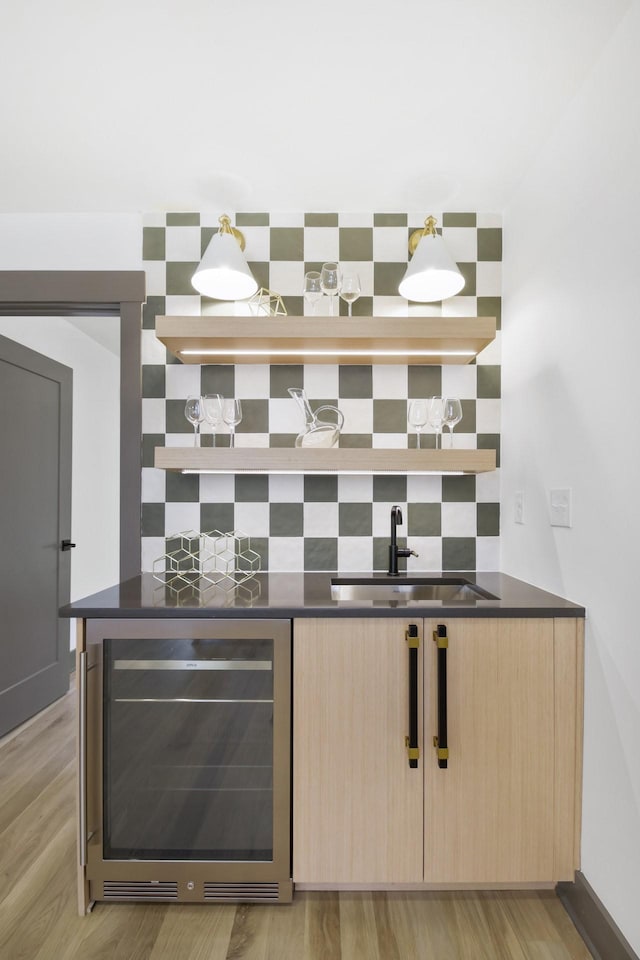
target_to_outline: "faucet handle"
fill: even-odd
[[[419,557],[419,554],[415,551],[412,548],[411,550],[410,548],[409,553],[410,556]]]

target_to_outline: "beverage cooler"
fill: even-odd
[[[87,620],[84,648],[79,657],[80,739],[79,851],[90,901],[212,902],[230,900],[291,901],[290,803],[291,623],[283,620],[160,619],[156,620]]]

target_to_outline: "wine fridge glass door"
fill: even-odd
[[[97,802],[89,816],[89,876],[97,880],[122,879],[133,876],[193,878],[222,879],[281,879],[283,869],[290,878],[290,673],[291,633],[289,621],[225,621],[208,627],[203,620],[189,631],[184,621],[143,627],[129,621],[130,631],[124,632],[123,620],[99,638],[101,704],[86,713],[96,718],[97,735],[89,730],[88,740],[102,756],[97,765],[89,761],[89,780],[97,784]]]
[[[194,640],[178,639],[167,642],[115,640],[105,641],[106,716],[104,752],[104,855],[106,859],[170,859],[266,861],[273,859],[273,640]]]

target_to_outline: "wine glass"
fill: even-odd
[[[224,399],[222,406],[222,415],[224,423],[229,427],[230,433],[230,440],[229,445],[232,449],[235,445],[235,428],[242,420],[242,408],[240,399]]]
[[[424,426],[428,423],[429,417],[428,404],[426,400],[422,399],[415,399],[410,402],[408,412],[408,423],[416,429],[416,445],[417,449],[421,449],[421,432]]]
[[[428,420],[429,424],[435,431],[436,436],[435,441],[435,449],[442,448],[441,439],[441,435],[444,419],[444,399],[441,397],[432,397],[429,404],[429,411]]]
[[[343,273],[340,284],[339,292],[340,298],[348,304],[348,316],[352,317],[352,304],[361,296],[361,285],[358,273]]]
[[[455,425],[461,421],[463,415],[461,401],[456,398],[445,398],[444,403],[444,416],[443,421],[445,425],[449,427],[449,433],[450,441],[449,445],[451,449],[453,445],[452,435]]]
[[[312,315],[316,314],[316,305],[321,300],[323,295],[321,283],[321,274],[317,271],[310,271],[305,273],[303,289],[304,296],[310,306]]]
[[[185,406],[185,417],[192,425],[194,429],[194,447],[200,446],[200,438],[199,431],[200,425],[204,419],[202,397],[190,395],[187,399]]]
[[[334,315],[333,304],[335,295],[338,294],[340,286],[340,273],[338,263],[328,262],[323,264],[321,271],[321,291],[330,298],[330,316]]]
[[[211,428],[212,432],[212,445],[216,447],[216,431],[222,423],[222,410],[223,398],[219,393],[205,395],[202,399],[204,419]]]

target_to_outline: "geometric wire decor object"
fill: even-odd
[[[203,606],[208,608],[243,607],[252,607],[261,596],[261,585],[259,579],[251,578],[240,584],[230,584],[228,580],[215,584],[197,578],[191,583],[181,580],[173,580],[175,586],[170,583],[158,582],[149,597],[152,606],[177,606]]]
[[[287,311],[283,299],[279,294],[267,288],[261,287],[253,296],[249,298],[248,302],[258,315],[262,314],[272,316],[287,316]]]
[[[165,553],[153,562],[153,577],[177,593],[196,590],[205,591],[214,586],[231,591],[257,574],[261,567],[261,558],[251,547],[250,537],[240,531],[223,532],[216,530],[204,533],[190,530],[178,533],[165,539]]]

